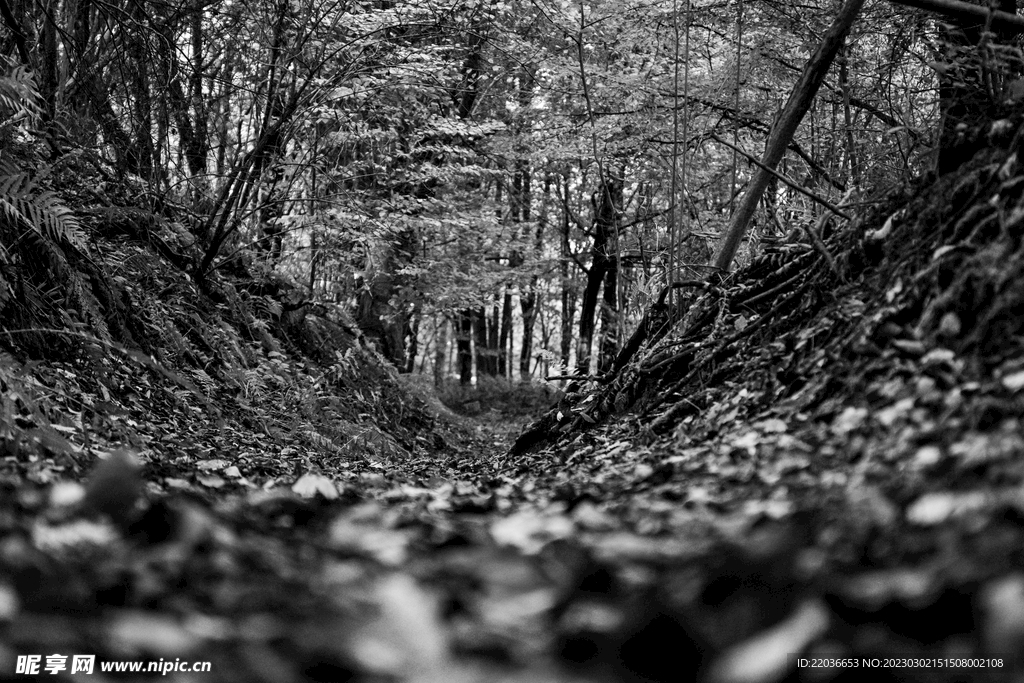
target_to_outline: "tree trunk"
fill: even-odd
[[[602,285],[606,279],[608,269],[614,266],[614,259],[612,251],[618,216],[621,209],[623,186],[623,178],[610,176],[603,179],[599,190],[592,199],[594,207],[594,239],[591,250],[591,262],[587,275],[580,315],[580,332],[577,350],[577,368],[580,375],[589,373],[596,319],[597,306]],[[610,295],[613,302],[615,298],[614,290]]]
[[[487,373],[490,376],[498,376],[499,372],[499,352],[498,335],[500,324],[498,298],[495,294],[491,310],[491,314],[487,319],[487,352],[486,357],[488,366]]]
[[[185,145],[185,154],[190,172],[195,176],[200,176],[206,173],[209,146],[206,102],[203,91],[203,69],[204,47],[203,16],[204,0],[194,0],[190,18],[191,24],[192,71],[189,86],[194,119],[193,133],[189,144]],[[199,181],[205,186],[205,178]]]
[[[6,0],[0,0],[0,16],[10,32],[20,57],[24,65],[31,67],[31,61],[27,43],[27,38],[21,23],[11,10],[11,7]]]
[[[216,128],[216,143],[215,172],[218,177],[226,176],[228,169],[227,151],[230,143],[229,114],[234,93],[234,84],[235,62],[233,53],[224,56],[224,63],[216,72],[213,80],[219,80],[222,84],[217,96],[212,100],[216,111],[213,120],[217,121]],[[202,239],[204,235],[196,235]]]
[[[156,42],[157,55],[161,82],[165,84],[166,97],[160,99],[164,113],[169,109],[178,133],[179,151],[189,165],[190,172],[194,175],[200,172],[192,167],[187,151],[194,143],[194,127],[188,111],[188,101],[182,88],[174,40],[176,28],[167,18],[161,18],[159,25],[159,38]]]
[[[571,228],[568,204],[569,181],[567,176],[563,176],[563,199],[560,244],[561,305],[560,353],[561,363],[565,369],[569,368],[575,323],[576,291],[570,279],[571,268],[570,263],[571,257],[570,234]]]
[[[445,365],[448,353],[448,320],[443,316],[437,316],[435,319],[435,341],[433,375],[433,379],[435,388],[440,389],[444,386],[445,372]]]
[[[475,358],[478,378],[485,376],[495,376],[496,370],[492,372],[491,349],[488,340],[488,328],[486,308],[482,306],[472,311],[472,320],[475,348]]]
[[[418,353],[418,338],[420,318],[416,312],[412,312],[406,320],[404,326],[405,337],[408,341],[407,343],[406,364],[404,370],[405,373],[412,373],[415,368],[415,360]]]
[[[513,309],[512,302],[512,294],[510,289],[506,286],[503,298],[503,303],[501,311],[500,331],[498,337],[497,349],[498,353],[498,361],[497,374],[504,378],[510,376],[511,366],[511,360],[509,350],[509,346],[513,321],[512,316]]]
[[[848,177],[850,186],[861,187],[861,177],[860,164],[854,140],[854,123],[851,108],[851,87],[849,78],[848,57],[848,50],[844,41],[844,45],[840,52],[840,85],[843,101],[843,114],[846,149],[844,164],[848,167],[849,173]]]
[[[473,359],[471,345],[473,329],[473,310],[464,308],[458,315],[458,326],[456,332],[457,362],[459,370],[460,384],[466,387],[472,383],[473,369]]]
[[[535,320],[539,322],[542,346],[546,349],[550,347],[551,335],[550,318],[546,316],[543,308],[538,307],[536,313]],[[538,362],[534,364],[534,372],[540,371],[540,377],[546,377],[550,372],[550,356],[546,355],[542,356],[538,354],[537,359]]]
[[[611,368],[620,347],[617,292],[618,264],[613,251],[609,249],[612,253],[609,257],[605,272],[603,287],[603,300],[601,308],[601,338],[598,365],[599,372],[606,372]]]
[[[804,116],[808,110],[835,57],[865,0],[847,0],[805,66],[770,134],[761,161],[762,166],[757,169],[732,218],[715,264],[721,273],[729,271],[741,241],[746,233],[747,226],[772,176],[771,171],[777,166]]]
[[[129,38],[128,53],[131,58],[130,67],[133,71],[131,82],[131,97],[133,98],[134,132],[133,146],[138,165],[137,170],[138,174],[147,180],[154,180],[154,152],[152,132],[152,102],[150,90],[148,37],[150,28],[146,9],[141,0],[129,5],[132,22]]]
[[[538,314],[538,303],[539,299],[538,286],[538,276],[532,276],[526,291],[520,298],[523,328],[519,368],[521,381],[526,382],[531,379],[531,360],[533,355],[535,322]],[[550,176],[545,176],[544,195],[542,199],[542,206],[535,234],[534,252],[539,256],[543,250],[544,231],[547,223],[547,199],[550,189],[551,180]]]
[[[621,342],[620,338],[619,301],[619,249],[618,218],[623,206],[623,189],[625,169],[620,169],[618,182],[615,186],[615,194],[610,198],[613,209],[611,220],[606,228],[607,234],[605,253],[607,258],[603,287],[603,302],[601,308],[601,324],[602,328],[598,367],[599,371],[603,373],[610,369],[617,355]]]
[[[522,342],[519,363],[519,372],[521,381],[526,382],[531,379],[531,370],[530,365],[533,352],[533,337],[537,312],[537,301],[538,297],[536,289],[537,278],[533,276],[528,290],[520,299],[523,323]]]
[[[40,35],[41,59],[39,69],[40,94],[43,101],[43,109],[47,119],[52,119],[56,110],[56,98],[58,87],[58,28],[55,24],[55,19],[58,15],[58,3],[54,0],[42,0],[44,7],[43,27]]]
[[[480,26],[469,34],[466,57],[463,64],[461,82],[458,88],[452,92],[452,99],[460,119],[467,120],[472,115],[479,92],[479,82],[483,67],[482,52],[486,31],[484,26]],[[473,309],[464,309],[459,312],[456,333],[457,361],[459,368],[460,384],[467,387],[472,381],[472,368],[473,360],[471,348],[471,340],[473,332]]]
[[[114,110],[106,84],[99,74],[93,73],[88,75],[79,94],[99,126],[104,142],[112,148],[119,168],[131,173],[140,173],[140,161],[136,150],[127,131],[122,127],[118,113]]]

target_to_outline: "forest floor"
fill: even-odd
[[[1024,352],[1017,340],[1024,338],[1024,171],[1018,161],[1019,133],[959,175],[896,191],[854,222],[811,245],[796,238],[690,298],[681,322],[651,337],[614,376],[574,386],[545,414],[536,392],[454,402],[475,416],[456,415],[415,379],[399,378],[344,322],[315,307],[283,332],[288,291],[226,278],[210,298],[146,246],[177,239],[166,224],[140,237],[137,218],[105,210],[90,288],[102,294],[98,272],[110,273],[104,313],[95,315],[89,332],[43,330],[102,308],[82,294],[87,262],[64,270],[82,301],[25,332],[12,331],[0,366],[0,678],[16,680],[349,681],[596,683],[693,680],[717,683],[844,681],[1023,681],[1024,673]],[[142,355],[115,338],[114,322],[149,352]],[[75,671],[75,655],[94,656],[92,674]],[[315,362],[303,349],[330,349]],[[116,302],[131,301],[118,319]]]
[[[984,434],[966,430],[946,448],[913,445],[939,427],[909,404],[872,416],[860,408],[835,406],[836,418],[825,422],[783,407],[748,422],[732,414],[751,395],[741,390],[686,429],[655,437],[628,420],[591,429],[563,443],[513,457],[508,449],[527,420],[491,411],[469,418],[439,410],[428,447],[410,449],[411,458],[333,457],[289,446],[265,429],[240,430],[181,407],[133,427],[154,437],[142,457],[115,449],[82,485],[68,481],[69,458],[8,455],[4,462],[6,493],[0,504],[0,563],[8,580],[0,584],[0,672],[17,681],[18,655],[41,655],[39,679],[140,680],[158,675],[99,670],[104,663],[156,662],[158,667],[210,662],[209,674],[170,670],[168,680],[285,681],[735,681],[1017,681],[1024,635],[1024,490],[1020,486],[1020,432],[1009,427]],[[72,654],[96,655],[96,674],[70,674]],[[270,413],[265,424],[281,424],[288,416]]]

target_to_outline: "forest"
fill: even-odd
[[[48,9],[20,3],[7,11],[7,113],[34,113],[44,122],[49,174],[80,169],[98,189],[112,185],[160,228],[183,234],[166,247],[200,281],[229,268],[285,275],[316,299],[344,306],[384,355],[403,371],[435,371],[435,376],[530,378],[605,369],[665,283],[707,277],[711,253],[749,179],[774,118],[836,8],[725,3],[555,4],[308,3],[198,3],[109,6],[82,3]],[[880,2],[865,13],[841,48],[834,70],[787,150],[765,196],[765,210],[744,240],[741,259],[757,252],[760,244],[815,223],[852,190],[888,186],[925,169],[934,157],[943,41],[929,15]],[[31,196],[31,174],[7,187],[11,197]],[[76,225],[61,224],[54,237],[73,236]]]
[[[899,681],[1024,681],[1024,16],[1007,0],[0,0],[0,679],[580,683]]]

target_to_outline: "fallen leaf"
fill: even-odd
[[[185,628],[177,618],[168,615],[144,612],[135,610],[125,610],[115,615],[110,624],[108,631],[108,636],[112,649],[127,657],[147,655],[165,658],[185,657],[197,648],[201,640]]]
[[[329,500],[333,500],[339,498],[339,493],[332,480],[326,476],[308,473],[303,475],[295,482],[291,488],[292,491],[303,498],[311,498],[319,495]]]
[[[783,679],[796,663],[795,654],[805,649],[810,643],[824,634],[829,625],[829,612],[819,600],[807,600],[798,606],[794,612],[780,623],[741,643],[728,649],[713,663],[707,679],[713,683],[774,683]]]
[[[1020,391],[1024,386],[1024,369],[1005,376],[1000,380],[1003,386],[1013,392]]]
[[[866,421],[869,411],[865,408],[851,406],[844,409],[842,413],[836,418],[832,426],[833,431],[839,435],[845,435],[859,428]]]
[[[771,433],[783,433],[787,431],[787,423],[778,418],[769,418],[758,423],[758,425],[764,432]]]
[[[567,516],[560,514],[544,514],[531,510],[525,510],[498,520],[491,525],[490,534],[497,544],[515,547],[527,554],[536,554],[551,541],[570,536],[574,530],[574,524]]]
[[[224,469],[230,465],[229,461],[222,459],[210,459],[197,462],[195,466],[198,469],[204,471],[211,471]]]
[[[16,592],[13,588],[5,583],[0,583],[0,622],[9,622],[18,612],[20,608],[20,601]]]
[[[196,477],[198,482],[207,487],[216,489],[224,486],[228,483],[224,479],[216,475],[199,475]]]
[[[985,640],[988,652],[1010,655],[1021,652],[1024,645],[1024,575],[1016,572],[1007,576],[995,579],[982,589],[980,602],[984,616],[984,623],[981,631]]]
[[[429,680],[448,665],[449,649],[445,628],[441,621],[437,600],[418,585],[409,575],[393,574],[380,581],[376,588],[375,595],[379,611],[376,619],[357,633],[354,639],[353,652],[361,664],[371,671],[417,680],[423,677]]]
[[[915,454],[913,461],[914,466],[919,469],[926,469],[936,465],[942,460],[942,452],[939,447],[932,445],[920,447]]]
[[[956,493],[952,492],[932,492],[924,495],[919,498],[907,508],[906,517],[909,522],[922,526],[933,526],[944,522],[948,519],[962,515],[968,512],[979,510],[987,505],[989,498],[984,492],[978,492]]]

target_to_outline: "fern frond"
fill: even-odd
[[[0,221],[15,229],[30,229],[54,242],[62,243],[84,250],[85,246],[85,237],[80,223],[73,213],[54,192],[42,188],[29,174],[22,171],[9,160],[0,158]],[[30,69],[22,65],[12,66],[6,58],[0,57],[0,116],[8,120],[28,117],[38,118],[42,112],[40,96]]]
[[[27,173],[12,173],[8,175],[0,175],[0,217],[10,225],[30,228],[52,241],[64,243],[84,251],[86,241],[79,220],[54,192],[46,190],[41,190]]]
[[[1,243],[0,245],[0,311],[2,311],[8,302],[13,296],[13,291],[11,286],[5,277],[5,270],[4,266],[10,265],[10,259],[7,251]]]
[[[3,310],[8,302],[13,298],[13,291],[10,285],[5,279],[3,271],[0,269],[0,310]]]
[[[41,98],[32,73],[26,66],[20,65],[10,68],[4,59],[0,64],[0,68],[7,72],[0,76],[0,115],[15,119],[24,117],[39,118],[42,113]]]

